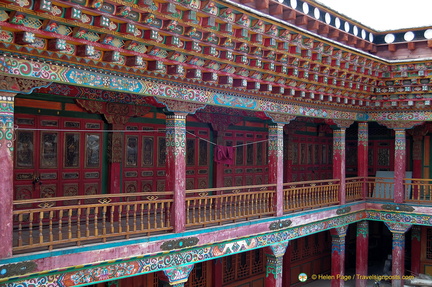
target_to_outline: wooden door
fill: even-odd
[[[101,184],[103,171],[102,164],[102,155],[104,134],[101,132],[103,121],[83,119],[48,116],[25,115],[17,114],[14,120],[18,128],[16,132],[14,166],[14,200],[25,199],[99,194],[103,192]]]
[[[234,165],[230,166],[226,165],[224,171],[224,186],[228,187],[233,186],[259,185],[268,183],[268,169],[267,165],[268,145],[267,141],[268,136],[268,132],[238,131],[232,131],[224,133],[225,146],[235,146],[234,159]]]
[[[149,192],[156,191],[161,192],[165,191],[166,169],[166,138],[165,125],[155,124],[133,123],[128,123],[126,127],[127,132],[124,133],[125,150],[123,171],[124,181],[124,192]],[[210,138],[210,132],[208,128],[194,127],[187,127],[186,146],[186,189],[209,188],[210,168],[210,148],[208,142]]]

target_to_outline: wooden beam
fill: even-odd
[[[318,30],[320,26],[318,21],[314,20],[311,21],[310,20],[307,26],[307,29],[311,31],[318,31]]]
[[[308,23],[308,17],[303,15],[299,16],[296,19],[296,25],[307,25]]]
[[[283,20],[295,20],[296,18],[296,11],[291,9],[292,10],[285,10],[283,14]]]
[[[282,15],[284,13],[283,10],[283,6],[281,4],[275,3],[271,3],[269,6],[269,14],[273,16]]]
[[[416,46],[415,48],[415,43],[413,42],[409,42],[407,43],[408,45],[408,49],[411,50],[415,50]]]
[[[255,5],[256,9],[261,10],[265,10],[269,8],[269,0],[255,0]]]

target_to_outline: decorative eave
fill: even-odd
[[[148,77],[237,93],[253,97],[305,105],[322,105],[341,110],[368,110],[385,106],[386,97],[375,92],[383,76],[395,68],[371,55],[352,50],[304,32],[302,23],[285,25],[261,14],[255,14],[223,1],[161,1],[143,0],[139,2],[74,0],[73,2],[44,0],[18,1],[4,0],[0,5],[0,44],[4,52],[31,58],[37,61],[55,62],[68,66],[84,65],[91,70],[101,69],[127,77]],[[414,107],[422,109],[428,106],[430,83],[418,93],[421,104]],[[425,75],[432,74],[432,67],[421,63],[415,66],[419,76],[421,70]],[[307,24],[304,28],[313,29]]]

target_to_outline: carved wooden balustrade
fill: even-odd
[[[350,178],[346,178],[346,202],[350,202],[354,201],[363,200],[363,189],[366,188],[365,183],[365,179],[362,177],[352,177]]]
[[[269,216],[273,215],[275,211],[272,206],[273,199],[275,192],[276,184],[244,186],[219,188],[190,190],[187,191],[186,200],[187,218],[186,227],[197,226],[205,226],[211,224],[219,224]]]
[[[405,195],[405,201],[408,202],[426,203],[431,204],[432,202],[432,179],[404,179]]]
[[[133,193],[75,196],[14,201],[14,252],[19,253],[45,249],[61,248],[69,246],[123,239],[138,236],[145,236],[167,232],[172,232],[171,217],[173,198],[173,192],[151,192],[149,193]],[[276,189],[276,184],[189,190],[186,191],[186,227],[190,229],[273,216],[275,212],[274,204]],[[338,204],[340,181],[336,179],[284,183],[283,188],[283,203],[284,213],[289,213]],[[346,202],[365,200],[363,194],[367,195],[367,199],[392,201],[394,187],[393,178],[356,177],[346,179]],[[405,179],[405,201],[430,204],[432,200],[432,179]]]
[[[173,229],[170,223],[170,211],[173,201],[171,192],[138,193],[74,196],[14,201],[14,222],[16,233],[14,237],[14,252],[18,251],[41,247],[53,248],[72,243],[79,245],[90,242],[104,242],[115,237],[116,239],[125,238],[139,234],[144,234],[148,235]]]
[[[339,204],[338,196],[340,181],[336,179],[331,179],[329,180],[323,180],[300,182],[284,183],[284,212],[294,212],[312,208],[316,208],[331,205]]]

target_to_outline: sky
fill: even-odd
[[[314,0],[364,25],[377,31],[397,30],[397,29],[432,26],[432,0],[346,0]]]

